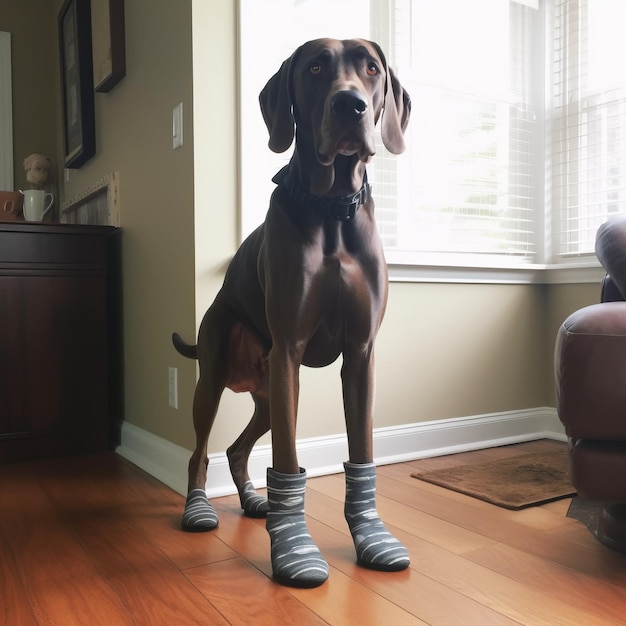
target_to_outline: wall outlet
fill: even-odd
[[[168,379],[169,401],[169,406],[175,409],[178,409],[178,395],[177,372],[177,368],[169,367],[168,370]]]

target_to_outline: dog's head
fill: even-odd
[[[375,153],[373,132],[382,113],[381,132],[384,145],[393,154],[402,153],[405,147],[403,135],[409,120],[411,105],[409,96],[387,64],[384,54],[376,43],[360,39],[343,40],[319,39],[304,43],[287,59],[261,92],[259,100],[264,119],[270,134],[269,146],[275,152],[284,152],[292,143],[297,125],[300,140],[310,141],[319,163],[330,166],[338,155],[349,156],[356,155],[360,161],[367,162]]]

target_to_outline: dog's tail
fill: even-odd
[[[192,345],[186,343],[178,333],[174,332],[172,335],[172,341],[175,348],[181,355],[187,358],[193,359],[197,359],[197,344]]]

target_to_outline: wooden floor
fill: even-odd
[[[0,466],[0,624],[9,626],[33,624],[83,625],[124,624],[177,626],[190,624],[301,625],[402,625],[407,624],[468,625],[515,624],[588,626],[626,624],[626,557],[600,546],[582,524],[566,517],[568,499],[514,513],[409,477],[418,468],[478,462],[542,448],[538,441],[525,450],[512,446],[381,467],[378,471],[378,509],[386,523],[408,547],[413,561],[408,571],[390,574],[369,571],[355,566],[353,548],[342,513],[343,475],[309,479],[307,494],[308,527],[331,567],[329,582],[314,590],[301,590],[279,587],[270,579],[269,540],[262,521],[242,518],[234,496],[213,500],[220,514],[220,527],[210,534],[186,534],[178,527],[184,498],[113,453],[70,459]]]

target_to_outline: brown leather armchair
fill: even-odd
[[[568,317],[558,331],[555,349],[555,371],[557,410],[569,440],[570,475],[574,486],[583,498],[605,502],[594,534],[602,543],[614,549],[626,552],[626,300],[626,217],[605,222],[599,229],[596,238],[596,254],[607,273],[602,284],[601,303],[582,308]]]

